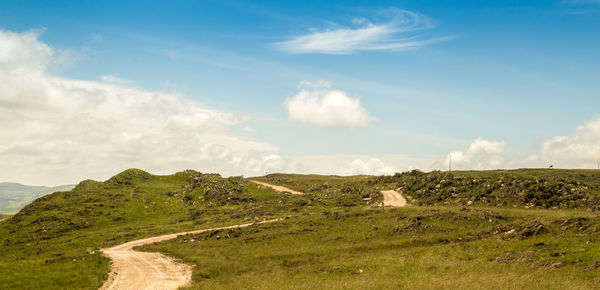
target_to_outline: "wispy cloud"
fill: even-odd
[[[164,50],[164,54],[170,59],[174,61],[176,61],[178,58],[178,56],[176,52],[172,50]]]
[[[402,50],[415,49],[433,43],[447,40],[451,37],[423,38],[415,32],[433,29],[435,26],[428,17],[411,11],[394,8],[391,8],[377,14],[377,20],[370,20],[364,17],[356,17],[351,20],[351,26],[341,26],[335,23],[332,28],[328,28],[321,30],[315,30],[307,34],[299,36],[287,41],[276,43],[277,47],[286,52],[297,54],[311,53],[332,54],[353,54],[361,51],[384,50]]]
[[[103,40],[103,39],[102,35],[95,33],[90,35],[90,41],[97,43],[102,42]]]
[[[122,85],[131,84],[131,81],[112,75],[101,75],[100,78],[101,81],[108,83],[117,84]]]

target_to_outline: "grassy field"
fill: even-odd
[[[104,182],[85,180],[70,191],[55,193],[38,199],[10,218],[0,221],[0,289],[79,288],[98,288],[108,276],[109,260],[98,254],[98,250],[135,239],[163,234],[282,217],[283,221],[248,228],[197,235],[145,247],[148,251],[161,251],[194,265],[194,287],[238,288],[242,286],[253,288],[380,288],[384,287],[423,288],[447,287],[476,288],[587,288],[600,283],[600,265],[598,200],[600,171],[525,170],[473,172],[408,172],[391,176],[331,176],[275,174],[255,179],[287,186],[308,193],[301,196],[279,193],[256,185],[240,177],[223,178],[217,175],[188,171],[162,176],[153,175],[131,168]],[[410,207],[396,209],[379,207],[382,189],[398,189],[409,197]]]
[[[592,289],[599,284],[600,251],[598,228],[600,221],[596,213],[564,210],[558,211],[471,208],[455,209],[444,207],[420,208],[419,207],[377,209],[355,208],[292,216],[284,221],[256,227],[184,236],[174,240],[144,247],[140,250],[163,252],[195,265],[193,277],[195,283],[192,288],[268,288],[272,289],[289,288],[376,288],[438,289],[445,288],[475,288]]]

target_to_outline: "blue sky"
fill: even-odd
[[[247,141],[263,142],[274,147],[259,154],[288,160],[272,170],[303,170],[332,173],[373,173],[405,170],[416,167],[428,170],[444,167],[445,158],[454,153],[465,155],[464,169],[541,166],[557,162],[565,167],[590,167],[597,162],[600,138],[595,130],[600,109],[600,2],[593,0],[559,1],[179,1],[3,1],[0,5],[0,30],[18,34],[37,29],[36,40],[54,50],[43,74],[64,79],[114,84],[152,92],[173,93],[217,111],[230,113],[241,118],[222,129],[228,134]],[[344,107],[331,110],[345,113],[333,119],[321,119],[300,95],[304,90],[311,101],[323,101],[333,91],[342,91]],[[325,168],[308,164],[316,155],[344,165]],[[350,172],[337,172],[357,160],[369,165]],[[295,98],[305,115],[294,117],[289,100]],[[353,109],[363,109],[369,120],[350,120],[344,117],[361,115]],[[248,171],[225,170],[216,166],[208,166],[206,170],[253,174]],[[161,171],[150,164],[122,161],[121,166],[141,164],[151,170]],[[576,127],[588,128],[591,136],[576,136]],[[477,137],[487,142],[478,152]],[[63,166],[83,166],[80,160]],[[23,179],[18,175],[7,175],[7,179]],[[345,101],[360,100],[358,107]],[[106,173],[89,173],[101,179]],[[552,140],[558,136],[567,136],[568,140]],[[421,158],[422,162],[399,158]],[[41,182],[53,181],[51,174]]]

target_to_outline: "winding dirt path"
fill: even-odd
[[[298,191],[282,186],[275,185],[263,182],[253,180],[249,180],[252,182],[256,184],[271,188],[277,191],[278,192],[288,192],[292,194],[301,195],[302,195],[305,193]]]
[[[383,194],[384,200],[383,204],[384,206],[403,207],[407,205],[407,201],[406,200],[402,195],[402,194],[394,190],[388,190],[386,191],[381,191],[382,196]]]
[[[238,228],[247,227],[252,225],[268,223],[277,221],[280,219],[273,219],[254,223],[250,223],[221,227],[198,230],[165,235],[132,241],[110,248],[100,250],[112,260],[111,271],[108,278],[100,289],[176,289],[191,282],[192,267],[188,265],[176,262],[171,258],[159,253],[141,252],[133,251],[133,247],[151,244],[176,238],[181,235],[200,233],[209,231]]]

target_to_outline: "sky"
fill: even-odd
[[[335,174],[389,174],[410,170],[448,170],[450,158],[454,169],[476,170],[526,167],[599,168],[600,156],[600,0],[506,1],[17,1],[0,1],[0,180],[43,185],[75,183],[85,179],[103,180],[127,168],[139,168],[157,174],[168,174],[187,169],[231,175],[253,176],[276,172]]]

